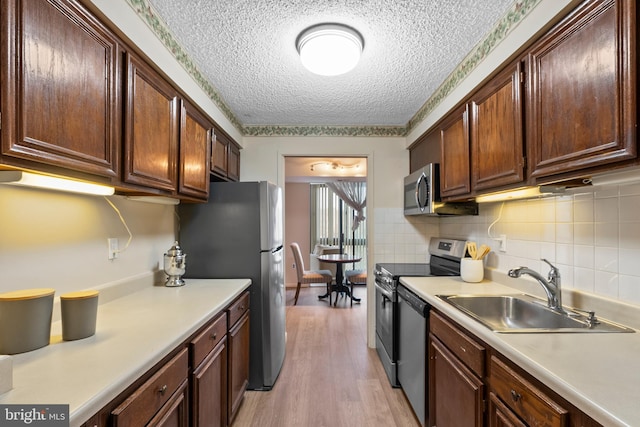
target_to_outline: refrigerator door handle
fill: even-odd
[[[272,253],[276,253],[282,250],[283,249],[283,245],[281,245],[279,246],[273,250],[272,249]]]

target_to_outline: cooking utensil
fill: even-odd
[[[491,249],[490,247],[484,244],[482,244],[478,250],[478,255],[477,253],[478,258],[476,258],[481,260],[490,253]]]
[[[478,259],[477,256],[478,255],[477,246],[476,242],[467,242],[467,250],[471,258],[475,260]]]

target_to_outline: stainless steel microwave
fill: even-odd
[[[442,203],[440,196],[440,183],[439,164],[435,163],[431,163],[412,173],[404,178],[404,215],[478,215],[478,205],[474,202],[466,202]]]

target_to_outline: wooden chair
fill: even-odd
[[[353,284],[362,284],[367,285],[367,274],[366,270],[349,270],[345,272],[345,279],[347,283],[350,287],[351,299],[351,307],[353,304]]]
[[[301,284],[321,283],[325,283],[327,287],[327,292],[329,295],[329,305],[331,305],[331,291],[330,287],[333,279],[333,275],[331,271],[327,270],[305,270],[304,263],[299,245],[293,241],[290,246],[294,256],[298,281],[295,295],[294,304],[296,306],[299,295]]]

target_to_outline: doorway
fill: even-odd
[[[328,157],[284,156],[285,180],[285,249],[285,284],[288,288],[297,286],[297,277],[292,253],[288,249],[291,242],[297,242],[301,248],[306,269],[312,269],[311,254],[318,245],[342,246],[343,251],[356,252],[363,260],[357,265],[347,265],[345,269],[358,268],[367,271],[367,255],[366,208],[359,214],[365,218],[353,231],[355,210],[342,201],[329,187],[329,183],[340,181],[356,182],[366,196],[367,172],[367,157]]]

